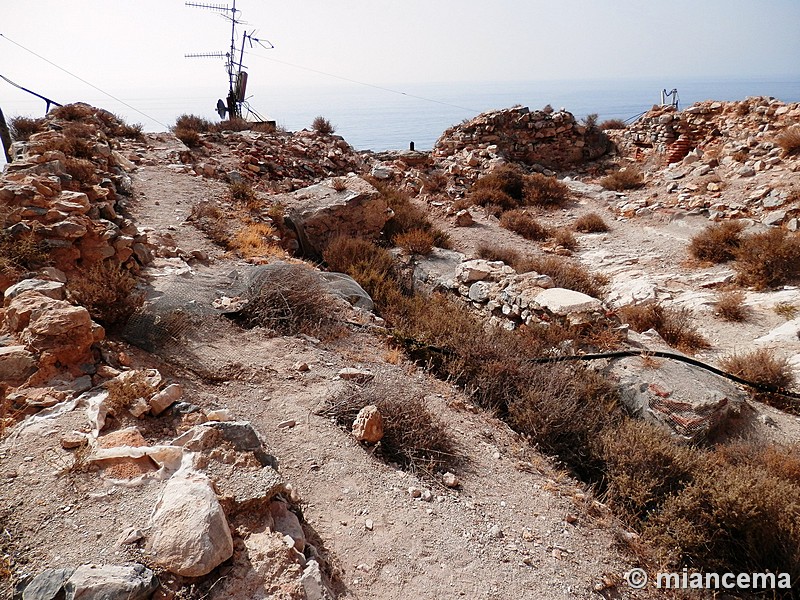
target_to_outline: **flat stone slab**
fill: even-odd
[[[563,288],[551,288],[542,291],[533,299],[532,304],[537,305],[541,308],[555,314],[563,316],[571,313],[588,312],[596,311],[602,309],[602,304],[600,300],[583,293]]]

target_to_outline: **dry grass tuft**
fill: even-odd
[[[394,242],[409,254],[427,255],[432,251],[434,243],[434,238],[431,233],[420,229],[415,229],[396,236]]]
[[[794,304],[789,302],[779,302],[773,307],[773,311],[778,315],[788,320],[792,320],[800,313],[800,309]]]
[[[530,205],[551,207],[560,205],[569,199],[570,195],[569,188],[563,183],[559,181],[554,177],[550,177],[537,173],[530,175],[526,178],[524,192],[525,202]]]
[[[79,121],[92,119],[90,118],[94,116],[94,110],[90,105],[79,103],[69,104],[54,108],[50,111],[49,116],[69,121]]]
[[[800,235],[787,232],[781,229],[772,229],[766,232],[744,237],[735,253],[736,257],[734,267],[738,273],[738,280],[741,284],[753,286],[757,289],[764,289],[778,286],[793,282],[800,278]]]
[[[800,152],[800,125],[795,125],[786,129],[775,137],[775,142],[783,149],[785,157]]]
[[[31,232],[15,238],[5,233],[0,233],[0,270],[7,272],[14,272],[31,271],[46,265],[49,259],[47,249],[44,243],[38,240],[35,233]]]
[[[659,304],[650,304],[646,305],[634,305],[623,307],[619,312],[621,320],[627,323],[636,331],[641,332],[651,329],[655,329],[667,343],[687,353],[693,353],[701,349],[706,349],[710,347],[709,343],[696,329],[692,312],[687,308],[665,307]]]
[[[382,232],[385,244],[392,245],[399,245],[398,236],[417,230],[431,234],[433,238],[433,245],[442,248],[450,248],[450,239],[448,235],[433,225],[425,212],[413,204],[408,194],[391,185],[369,177],[370,183],[378,189],[382,197],[394,214],[386,223]]]
[[[532,216],[522,209],[513,209],[503,213],[500,218],[500,226],[514,232],[529,240],[541,241],[547,239],[551,234],[547,227],[542,225]]]
[[[604,275],[591,273],[579,263],[569,259],[557,256],[546,256],[528,259],[518,266],[523,270],[515,268],[519,272],[525,272],[534,271],[552,277],[555,286],[573,290],[598,298],[602,298],[605,287],[608,283],[608,279]]]
[[[202,144],[201,133],[208,133],[212,131],[214,127],[212,123],[204,118],[194,115],[183,114],[177,118],[175,124],[171,129],[175,136],[187,146],[194,149]]]
[[[95,166],[91,161],[85,159],[68,157],[64,164],[64,171],[72,177],[74,181],[80,182],[82,184],[92,184],[96,182],[97,178]]]
[[[136,400],[140,398],[148,399],[155,392],[144,371],[136,371],[131,376],[122,378],[118,377],[110,380],[106,383],[106,388],[108,392],[108,397],[106,404],[110,413],[114,416],[118,418],[131,407]]]
[[[568,250],[575,251],[578,246],[577,240],[572,232],[568,229],[558,228],[553,235],[553,239],[556,244]]]
[[[719,263],[730,261],[735,258],[736,252],[742,241],[742,232],[745,226],[739,221],[725,221],[720,223],[709,226],[690,240],[689,251],[691,256],[698,260]]]
[[[321,135],[332,135],[336,130],[335,126],[331,124],[329,120],[320,115],[314,118],[312,122],[312,129],[317,133]]]
[[[720,365],[722,369],[741,378],[754,383],[772,388],[787,388],[794,384],[794,376],[786,358],[777,357],[771,349],[761,348],[750,352],[733,354],[720,360]],[[785,397],[765,392],[753,392],[754,399],[783,408],[797,408],[796,403]]]
[[[642,173],[633,167],[627,167],[604,177],[600,181],[600,185],[609,190],[622,191],[642,188],[644,184],[644,179]]]
[[[144,302],[143,294],[136,292],[136,280],[129,272],[116,262],[107,261],[82,271],[68,283],[68,290],[73,300],[87,309],[92,317],[104,325],[115,325],[124,323]]]
[[[338,192],[343,192],[347,190],[347,178],[334,178],[331,183],[331,187]]]
[[[587,213],[589,214],[583,215],[576,220],[574,226],[575,230],[584,233],[596,233],[609,231],[609,228],[601,216],[596,213]]]
[[[278,244],[277,240],[273,239],[275,235],[275,230],[269,225],[265,223],[245,223],[236,233],[233,238],[228,240],[226,245],[230,249],[236,252],[243,258],[247,259],[257,257],[263,257],[279,255],[283,254]]]
[[[749,315],[749,309],[744,305],[745,297],[744,292],[736,291],[721,292],[717,297],[715,302],[716,314],[726,321],[735,322],[743,322],[747,320]]]
[[[281,335],[295,335],[300,334],[317,335],[330,333],[338,328],[338,313],[336,301],[329,293],[314,270],[304,264],[288,264],[284,273],[270,279],[268,284],[262,286],[258,295],[250,300],[239,313],[236,318],[247,327],[262,327]]]

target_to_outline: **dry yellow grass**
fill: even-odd
[[[275,234],[275,230],[269,225],[265,223],[250,223],[245,225],[239,230],[231,241],[231,249],[235,251],[244,258],[251,258],[263,256],[275,256],[284,254],[281,249],[272,238]]]

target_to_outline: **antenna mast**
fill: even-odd
[[[245,98],[247,79],[247,74],[244,70],[243,60],[246,41],[252,49],[254,42],[268,50],[274,47],[271,43],[254,37],[254,32],[248,33],[244,30],[240,49],[236,45],[236,26],[242,23],[237,17],[237,13],[242,12],[236,9],[236,0],[232,0],[232,4],[211,4],[185,1],[185,6],[200,8],[215,11],[231,22],[231,32],[230,47],[227,53],[220,52],[185,54],[185,58],[225,58],[229,84],[229,88],[225,103],[221,98],[217,103],[216,110],[222,119],[227,114],[229,119],[242,118],[242,105],[247,103]],[[238,52],[239,57],[237,62],[236,57]]]

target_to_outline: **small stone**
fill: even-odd
[[[300,372],[306,372],[310,371],[310,368],[308,364],[304,362],[298,362],[293,365],[293,370]]]
[[[409,487],[408,490],[408,494],[413,498],[420,498],[422,494],[422,490],[416,487]]]
[[[430,502],[433,500],[433,496],[430,490],[424,489],[421,494],[421,499],[426,502]]]
[[[368,405],[361,409],[353,423],[352,428],[352,433],[357,440],[369,443],[376,443],[382,439],[384,435],[384,425],[382,416],[375,405]]]
[[[70,433],[72,434],[67,434],[61,437],[59,441],[62,448],[67,450],[81,447],[87,443],[87,438],[85,435],[78,433]]]
[[[575,514],[570,513],[565,516],[565,520],[567,523],[572,524],[576,522],[578,518]]]
[[[365,529],[369,531],[373,531],[374,527],[374,523],[372,519],[367,519],[365,522]]]
[[[142,539],[144,536],[143,532],[139,529],[132,527],[128,527],[122,534],[118,540],[117,543],[119,546],[132,544]]]
[[[455,225],[458,227],[468,227],[474,224],[474,219],[472,215],[468,210],[464,209],[457,212],[455,216]]]
[[[501,528],[497,525],[493,525],[490,529],[489,532],[489,536],[494,539],[500,539],[504,537],[504,534]]]
[[[280,429],[290,429],[296,426],[297,422],[293,419],[288,419],[290,420],[281,421],[283,422],[279,423],[277,427]]]
[[[142,398],[136,398],[131,404],[128,409],[129,413],[136,418],[141,418],[143,415],[151,410],[151,406],[149,405],[147,401]]]
[[[150,399],[150,410],[152,415],[157,416],[164,412],[168,408],[182,397],[183,389],[180,384],[171,384],[161,391],[154,395]]]
[[[708,183],[706,187],[707,191],[712,192],[716,192],[720,191],[720,187],[717,183],[711,182],[709,183]]]
[[[448,472],[443,475],[443,482],[446,486],[451,488],[455,488],[459,486],[459,480],[452,472]]]
[[[374,374],[369,371],[355,368],[344,368],[339,371],[338,375],[340,379],[357,383],[366,383],[374,378]]]
[[[215,421],[224,422],[233,421],[234,417],[229,409],[214,409],[206,412],[206,418],[210,421]]]

